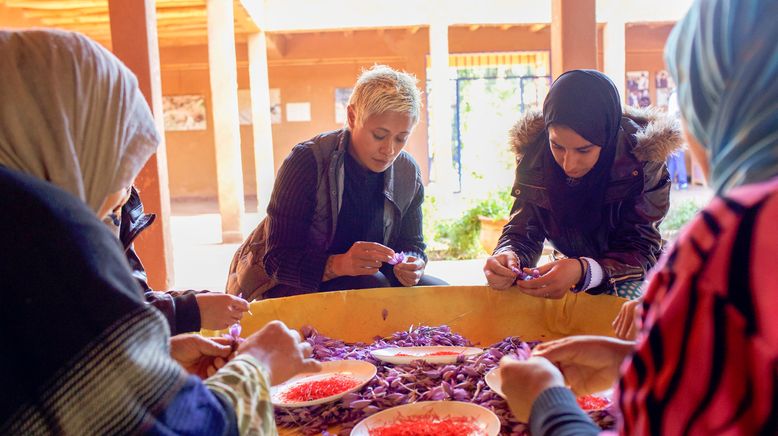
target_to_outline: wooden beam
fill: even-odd
[[[288,37],[283,34],[266,34],[267,45],[267,49],[268,53],[273,53],[280,57],[285,57],[288,52]]]
[[[78,9],[51,10],[45,9],[33,9],[23,8],[25,16],[29,17],[40,18],[67,17],[79,16],[99,13],[108,15],[108,9],[106,5],[102,7],[94,7]]]
[[[260,29],[256,22],[252,18],[240,0],[234,0],[235,19],[236,27],[247,33],[257,33]]]
[[[43,9],[44,10],[58,10],[77,9],[95,7],[107,7],[109,1],[105,0],[70,0],[66,1],[56,0],[52,1],[44,0],[5,0],[6,6],[14,8]]]
[[[248,15],[258,30],[260,29],[265,30],[267,26],[266,19],[267,15],[266,5],[266,1],[248,0],[239,0],[240,8],[243,11]]]
[[[138,237],[134,243],[148,274],[148,283],[152,289],[167,290],[173,282],[173,263],[172,244],[170,232],[170,205],[168,171],[164,133],[159,53],[156,30],[156,13],[153,0],[110,0],[109,5],[111,20],[111,37],[113,51],[135,74],[138,80],[138,84],[152,110],[158,130],[161,135],[161,142],[155,155],[151,157],[134,182],[142,193],[146,211],[158,214],[155,223]]]
[[[42,22],[51,25],[80,24],[88,24],[109,23],[109,16],[106,10],[105,13],[88,14],[65,16],[59,16],[41,17]],[[204,28],[206,15],[205,10],[201,9],[191,9],[157,12],[157,22],[161,24],[173,22],[190,23],[196,20],[201,22]]]
[[[233,2],[221,0],[207,0],[208,28],[208,46],[214,142],[216,149],[216,162],[219,206],[220,211],[223,243],[236,243],[243,241],[243,216],[245,211],[237,91],[237,67],[235,47]]]

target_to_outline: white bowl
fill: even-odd
[[[482,435],[495,436],[499,434],[501,425],[497,416],[490,410],[472,403],[453,401],[428,401],[408,404],[387,409],[365,418],[356,425],[351,432],[351,436],[368,436],[371,430],[382,426],[389,425],[401,418],[432,413],[440,417],[468,417],[473,418],[482,431],[476,434]]]
[[[459,355],[472,356],[483,353],[483,349],[471,347],[447,346],[422,346],[418,347],[391,347],[371,351],[371,355],[377,359],[393,364],[409,364],[414,361],[419,360],[434,364],[448,364],[455,363]],[[457,353],[446,355],[431,355],[435,353]]]
[[[495,367],[487,373],[484,377],[486,383],[496,394],[505,399],[505,396],[502,390],[502,382],[499,367]],[[606,399],[609,406],[612,402],[613,390],[609,390],[607,391],[601,392],[590,395],[591,396]],[[583,409],[587,412],[601,410],[603,409]]]
[[[271,397],[273,405],[277,407],[286,408],[307,407],[332,402],[337,400],[349,393],[359,390],[375,376],[377,371],[375,366],[369,362],[358,360],[340,360],[334,361],[322,362],[322,371],[315,373],[307,373],[299,374],[285,382],[271,388]],[[291,402],[284,399],[283,394],[289,389],[299,384],[324,379],[334,375],[341,375],[349,377],[359,381],[357,385],[350,389],[337,394],[322,398],[303,402]]]

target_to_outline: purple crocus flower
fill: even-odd
[[[241,323],[235,323],[229,327],[228,333],[223,335],[223,336],[228,339],[232,339],[237,344],[240,340],[240,335],[242,328],[240,324]]]
[[[395,252],[395,253],[392,257],[387,263],[391,265],[396,265],[405,261],[408,256],[405,252]]]

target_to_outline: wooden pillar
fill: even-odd
[[[448,25],[444,23],[432,23],[429,28],[430,64],[430,77],[431,93],[428,97],[428,104],[430,108],[430,120],[431,128],[430,141],[434,151],[433,170],[434,178],[442,192],[447,191],[452,192],[458,188],[456,172],[453,165],[452,148],[452,122],[453,116],[451,105],[454,97],[452,94],[449,73],[449,58]]]
[[[608,20],[605,26],[603,34],[603,51],[604,73],[610,77],[616,86],[620,94],[622,103],[626,102],[625,96],[626,78],[626,57],[625,28],[626,24],[623,17],[618,13],[614,13]]]
[[[565,72],[574,69],[597,69],[597,36],[595,0],[552,0],[551,41],[551,60],[552,76],[554,80]]]
[[[257,192],[257,211],[261,220],[266,216],[266,210],[269,203],[275,179],[273,145],[270,106],[269,80],[268,75],[267,45],[265,32],[260,31],[249,36],[248,41],[248,54],[254,149]]]
[[[211,106],[213,122],[214,141],[216,150],[216,161],[219,207],[220,211],[223,243],[234,243],[243,241],[243,215],[245,211],[241,154],[237,89],[237,67],[235,47],[233,2],[222,0],[207,0],[207,7],[209,68],[211,89]]]
[[[170,228],[170,200],[162,104],[159,52],[156,23],[155,0],[108,0],[111,29],[112,50],[137,76],[139,86],[153,112],[156,124],[162,140],[155,155],[151,157],[136,179],[135,184],[141,193],[146,212],[157,214],[155,223],[137,238],[134,244],[148,274],[148,285],[154,289],[167,290],[172,284],[174,279],[172,246]]]

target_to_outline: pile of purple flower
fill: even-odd
[[[342,434],[346,434],[363,418],[384,409],[417,401],[442,400],[466,401],[481,405],[493,411],[500,419],[502,426],[501,434],[518,435],[527,434],[527,424],[516,421],[508,408],[507,403],[487,386],[484,377],[487,372],[498,365],[499,360],[506,355],[522,360],[528,358],[532,349],[538,342],[525,342],[516,337],[509,337],[489,347],[480,355],[466,358],[459,356],[456,364],[434,365],[417,360],[407,365],[393,365],[379,361],[372,357],[369,351],[390,347],[427,346],[472,346],[469,340],[451,331],[448,326],[431,327],[420,326],[396,333],[386,338],[377,337],[372,344],[355,343],[351,344],[321,335],[312,327],[305,327],[300,331],[313,348],[313,357],[321,361],[349,359],[364,360],[374,364],[378,369],[376,377],[358,392],[348,394],[336,402],[312,407],[291,409],[276,408],[276,421],[279,426],[294,428],[306,434],[326,434],[329,427],[338,425]],[[595,420],[604,430],[613,427],[614,418],[607,410],[591,414]]]

